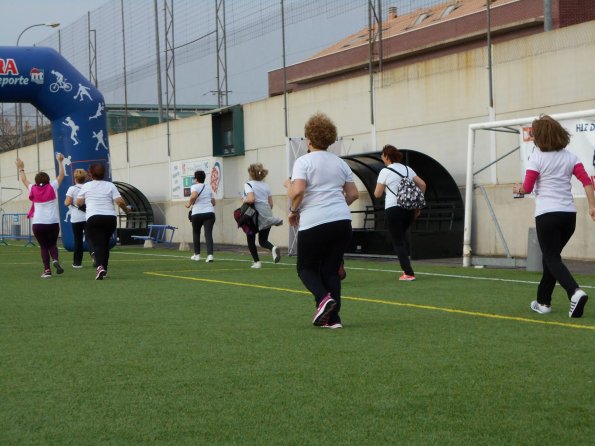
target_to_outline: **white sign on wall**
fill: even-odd
[[[210,185],[215,199],[222,199],[224,196],[222,174],[223,176],[222,163],[222,158],[218,157],[207,157],[201,158],[171,162],[172,188],[172,200],[186,200],[190,195],[190,188],[193,184],[194,172],[198,170],[204,171],[206,175],[205,183]]]
[[[571,137],[567,150],[577,155],[595,186],[595,121],[586,119],[570,119],[568,120],[560,120],[561,125],[570,133]],[[523,176],[527,167],[527,161],[534,150],[540,150],[535,147],[531,133],[531,123],[522,126],[520,138],[520,149],[523,172]],[[585,197],[584,187],[577,179],[573,177],[572,182],[572,192],[574,197]]]

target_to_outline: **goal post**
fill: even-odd
[[[529,124],[539,116],[531,116],[533,117],[518,118],[507,120],[477,123],[468,125],[466,176],[465,195],[464,229],[463,238],[463,267],[469,267],[472,263],[472,230],[473,206],[474,174],[473,170],[476,138],[477,130],[500,131],[504,129],[518,128],[521,134],[521,127]],[[573,119],[590,118],[595,117],[595,109],[588,110],[556,114],[549,115],[559,121]]]

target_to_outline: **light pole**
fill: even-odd
[[[49,27],[54,28],[60,26],[60,23],[54,22],[50,23],[46,23],[36,24],[26,27],[19,35],[17,39],[16,46],[19,46],[20,39],[25,32],[30,29],[36,27]],[[23,148],[23,125],[22,118],[23,120],[22,109],[22,103],[19,103],[18,106],[19,130],[19,146]]]

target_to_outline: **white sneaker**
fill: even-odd
[[[206,262],[209,263],[214,261],[213,256],[214,255],[208,255],[206,259]]]
[[[542,305],[540,304],[535,300],[531,302],[530,307],[532,310],[538,313],[542,314],[546,314],[551,313],[551,306]]]
[[[278,263],[279,262],[281,258],[280,251],[278,247],[274,246],[272,249],[272,252],[271,252],[274,263]]]
[[[196,261],[200,261],[200,255],[198,254],[196,254],[191,256],[191,260]]]
[[[251,266],[251,268],[256,269],[260,269],[262,266],[260,261],[256,262],[254,262]]]
[[[569,317],[574,318],[578,318],[582,317],[585,304],[588,300],[588,296],[583,290],[577,289],[571,298],[570,301]]]

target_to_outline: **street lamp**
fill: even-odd
[[[36,24],[26,27],[19,35],[17,39],[16,46],[19,46],[20,39],[25,32],[30,29],[36,27],[43,27],[41,26],[55,28],[61,25],[55,21],[50,23],[46,23]],[[20,102],[18,105],[19,131],[19,146],[23,148],[23,125],[22,118],[23,120],[22,109],[22,105]]]

